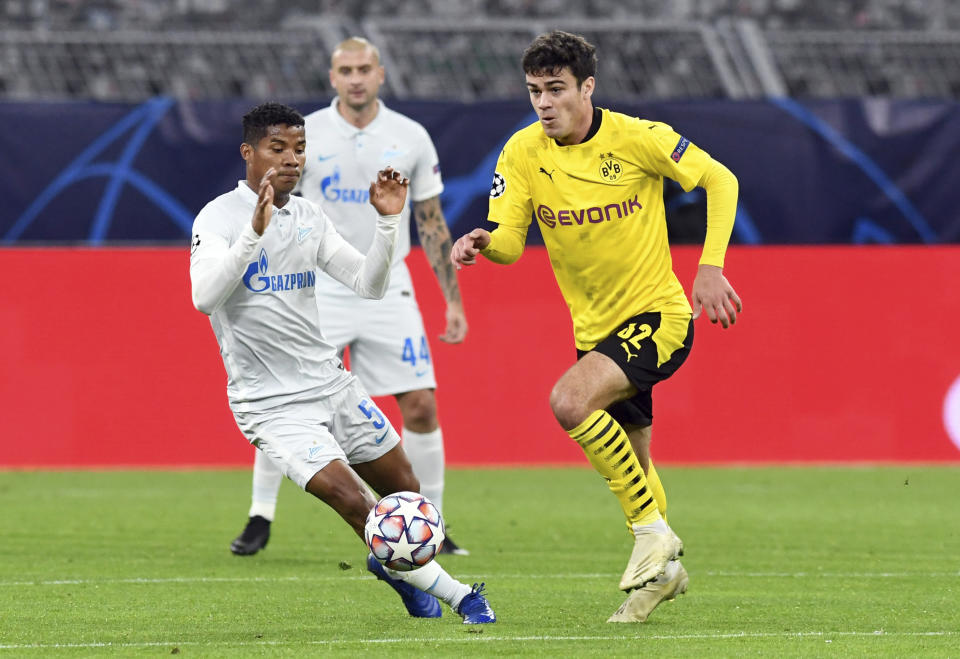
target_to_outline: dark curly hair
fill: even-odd
[[[523,53],[522,62],[524,73],[536,76],[545,75],[558,75],[564,67],[568,67],[576,79],[578,87],[589,77],[596,75],[597,63],[596,48],[581,36],[558,30],[538,36]]]
[[[286,105],[274,102],[267,102],[253,108],[243,116],[242,122],[243,132],[243,142],[252,146],[256,147],[260,140],[267,135],[267,127],[276,125],[304,126],[304,118],[298,111]]]

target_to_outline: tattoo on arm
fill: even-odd
[[[442,210],[438,196],[422,201],[413,203],[413,213],[421,245],[437,279],[447,303],[460,302],[461,298],[455,268],[449,257],[452,247],[452,240]]]

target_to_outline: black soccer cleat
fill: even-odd
[[[439,552],[439,554],[461,555],[469,555],[470,552],[466,549],[462,548],[458,545],[447,535]]]
[[[262,516],[257,515],[249,518],[248,522],[242,533],[231,542],[230,549],[233,554],[243,556],[255,554],[267,545],[270,535],[270,528],[271,522]]]

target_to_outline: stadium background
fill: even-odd
[[[345,36],[362,33],[381,47],[387,69],[386,103],[424,123],[437,144],[446,185],[443,206],[455,237],[483,221],[493,164],[505,139],[532,119],[518,68],[519,54],[535,34],[555,26],[583,33],[599,46],[598,104],[671,124],[735,171],[742,191],[727,273],[746,303],[742,322],[726,333],[701,320],[693,359],[657,395],[658,459],[673,462],[960,461],[960,353],[955,336],[960,316],[952,283],[960,254],[960,189],[950,176],[960,141],[960,8],[948,0],[828,2],[741,0],[538,2],[305,2],[0,0],[0,261],[6,280],[0,294],[0,337],[5,349],[0,399],[7,430],[0,467],[244,465],[251,457],[225,405],[223,368],[207,320],[190,306],[187,257],[190,222],[202,205],[240,179],[239,116],[257,101],[279,98],[307,112],[329,102],[326,68],[331,47]],[[510,269],[483,264],[460,275],[472,333],[461,347],[433,342],[440,410],[451,465],[583,463],[581,454],[554,424],[546,400],[552,382],[573,360],[569,320],[536,234],[524,258]],[[689,288],[702,238],[703,196],[670,186],[666,198],[677,272]],[[431,336],[441,332],[442,302],[420,253],[409,258]]]

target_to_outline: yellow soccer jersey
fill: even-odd
[[[603,109],[600,130],[584,143],[562,147],[546,135],[538,121],[511,136],[498,160],[489,206],[489,221],[523,229],[535,216],[545,241],[557,282],[571,312],[577,348],[589,350],[612,332],[624,320],[643,312],[692,313],[682,287],[672,270],[663,200],[664,176],[678,181],[685,190],[692,190],[711,163],[710,156],[663,123],[643,120]]]

